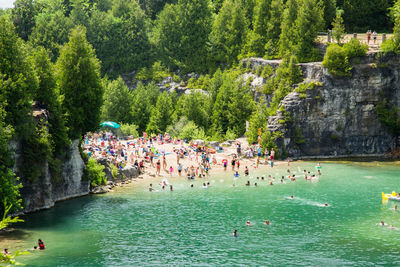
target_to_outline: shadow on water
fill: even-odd
[[[9,230],[5,231],[0,231],[0,240],[6,238],[11,241],[16,240],[20,240],[28,238],[30,235],[29,233],[25,231],[20,229],[10,228]]]
[[[65,219],[72,219],[97,208],[99,209],[108,208],[116,208],[122,204],[130,201],[126,198],[112,197],[105,195],[101,196],[91,195],[57,203],[53,208],[21,216],[24,222],[13,225],[17,228],[22,228],[34,230],[51,227],[55,227],[58,225],[65,223]]]

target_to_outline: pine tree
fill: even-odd
[[[181,71],[188,72],[194,71],[199,72],[205,72],[208,67],[208,38],[211,31],[211,12],[208,0],[178,0],[177,4],[171,5],[168,3],[160,14],[156,23],[154,34],[154,42],[159,51],[159,55],[162,59],[165,65],[173,69],[179,68]]]
[[[34,99],[39,102],[41,106],[49,111],[49,116],[48,120],[49,126],[49,131],[54,147],[54,156],[61,156],[65,148],[69,143],[67,132],[62,114],[59,92],[57,86],[54,67],[50,60],[48,53],[43,47],[39,47],[33,51],[33,60],[39,83],[39,88]]]
[[[318,32],[323,28],[323,9],[320,4],[319,0],[302,0],[298,11],[298,15],[295,24],[295,41],[296,43],[293,47],[294,54],[296,55],[299,62],[318,61],[321,56],[319,50],[314,47],[316,40],[318,36]]]
[[[62,105],[62,109],[66,119],[69,137],[73,139],[81,138],[86,132],[96,130],[100,122],[100,109],[103,103],[103,88],[100,76],[100,64],[94,53],[92,46],[86,41],[86,30],[83,26],[78,26],[70,32],[69,42],[61,48],[60,56],[57,61],[56,67],[57,71],[57,79],[61,94],[63,98]]]
[[[110,121],[114,121],[119,123],[128,124],[132,124],[133,122],[131,111],[131,108],[133,100],[133,96],[128,88],[124,83],[124,82],[120,76],[118,79],[111,82],[107,82],[107,86],[105,87],[104,98],[104,103],[102,107],[102,112],[101,116],[102,120]]]
[[[267,35],[268,23],[270,19],[270,10],[271,0],[258,0],[254,9],[253,19],[252,24],[253,30],[248,34],[247,38],[247,42],[243,49],[243,57],[252,57],[250,56],[263,57],[265,54],[265,45],[267,42]]]
[[[341,42],[345,35],[345,28],[343,23],[343,19],[340,13],[338,13],[332,24],[332,34],[334,38],[338,42],[336,43],[341,44]]]
[[[265,48],[267,57],[276,57],[279,53],[279,42],[281,31],[281,24],[283,13],[283,0],[272,0],[270,8],[270,18],[267,24],[266,37],[266,41]]]
[[[280,50],[279,54],[281,58],[288,54],[291,54],[291,51],[294,44],[295,34],[295,22],[297,18],[297,8],[298,10],[297,0],[287,0],[285,9],[283,13],[283,17],[281,25],[280,46]]]
[[[150,119],[151,114],[153,107],[156,103],[160,93],[159,89],[156,85],[152,83],[146,86],[140,83],[139,83],[137,87],[133,92],[133,100],[131,108],[131,112],[133,121],[135,125],[138,125],[138,129],[139,133],[145,131]]]
[[[7,20],[5,16],[1,16],[0,21],[0,91],[3,96],[7,104],[5,108],[6,113],[5,122],[8,125],[12,125],[15,129],[17,134],[24,134],[24,128],[28,120],[28,115],[31,110],[31,104],[33,97],[36,93],[38,88],[38,81],[35,73],[33,69],[33,63],[27,52],[22,40],[17,37],[13,24]]]
[[[172,115],[174,111],[173,108],[171,99],[167,92],[164,92],[158,97],[156,105],[153,109],[151,115],[149,123],[147,127],[146,131],[150,133],[164,133],[169,125],[172,123]]]
[[[238,0],[226,0],[224,4],[214,21],[213,28],[210,37],[213,48],[213,56],[217,62],[231,64],[236,61],[242,47],[242,44],[246,36],[247,26],[244,10]]]

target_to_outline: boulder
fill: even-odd
[[[193,141],[194,143],[195,144],[199,146],[205,146],[205,141],[203,140],[195,140]]]
[[[209,147],[210,146],[214,148],[217,148],[215,147],[219,146],[219,142],[217,141],[213,141],[209,143]]]
[[[139,176],[139,172],[136,167],[129,165],[127,165],[120,171],[124,178],[130,179],[135,178]]]
[[[231,145],[231,143],[227,142],[224,142],[220,145],[226,147],[232,146]]]

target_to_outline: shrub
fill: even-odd
[[[181,82],[181,80],[180,76],[179,76],[175,74],[173,76],[173,81],[179,83],[177,82]]]
[[[189,122],[189,123],[185,125],[182,129],[183,130],[179,133],[179,137],[183,139],[190,140],[192,140],[193,139],[195,135],[195,131],[198,130],[198,129],[194,122],[190,121]]]
[[[362,44],[358,39],[352,38],[349,42],[343,45],[343,50],[344,48],[345,53],[348,58],[359,57],[365,56],[368,50],[368,45],[366,44]]]
[[[179,137],[182,139],[190,140],[199,139],[206,140],[207,138],[207,137],[203,129],[198,127],[194,122],[190,121],[184,127],[179,135]]]
[[[182,116],[179,120],[172,125],[170,125],[168,126],[166,131],[171,135],[169,136],[175,137],[179,137],[183,129],[189,122],[189,120],[184,116]]]
[[[232,129],[228,129],[225,135],[225,140],[233,140],[237,138],[235,137],[237,137],[235,133]]]
[[[328,69],[329,73],[339,76],[350,76],[351,74],[351,66],[345,51],[344,48],[343,48],[336,44],[331,44],[327,49],[322,65]]]
[[[137,132],[138,127],[137,125],[131,124],[121,124],[121,130],[125,135],[129,136],[138,137],[139,135],[138,130]]]
[[[94,158],[90,158],[86,166],[86,173],[87,177],[90,181],[91,187],[93,187],[101,185],[106,185],[107,182],[105,173],[103,171],[105,167],[97,162]]]
[[[268,65],[264,66],[264,67],[261,73],[261,77],[265,79],[269,78],[274,72],[273,68],[269,65]]]
[[[261,76],[262,72],[263,69],[261,65],[259,65],[258,67],[257,65],[256,74],[257,76]]]
[[[118,174],[118,169],[114,164],[110,164],[111,171],[112,177],[113,179],[117,178]]]

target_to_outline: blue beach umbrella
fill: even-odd
[[[110,121],[107,121],[102,123],[99,125],[103,127],[107,126],[113,128],[120,128],[120,125],[114,122]]]

